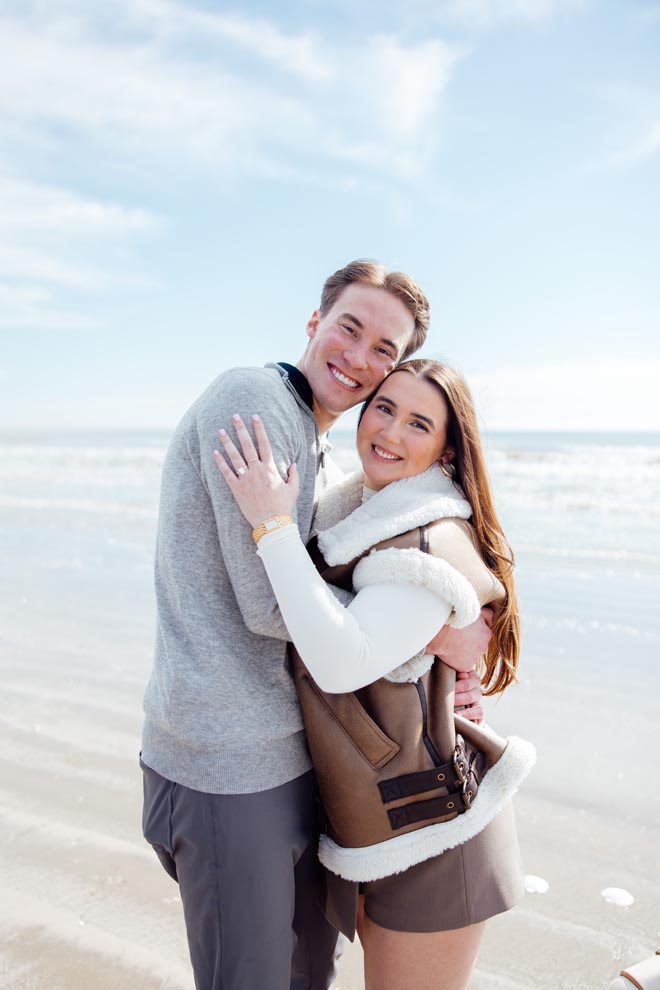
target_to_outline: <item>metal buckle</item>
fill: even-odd
[[[468,779],[469,771],[467,776],[464,771],[465,771],[467,764],[467,759],[460,746],[457,745],[454,750],[453,755],[453,765],[459,784],[464,786]]]
[[[471,806],[473,794],[472,790],[468,790],[469,777],[462,782],[461,794],[463,801],[467,810],[469,810]]]

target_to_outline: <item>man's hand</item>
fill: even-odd
[[[457,672],[457,677],[455,689],[455,710],[464,718],[480,723],[484,720],[484,712],[481,702],[482,694],[479,676],[475,670]]]
[[[436,656],[458,671],[471,671],[487,650],[489,641],[492,635],[491,628],[493,617],[493,611],[488,607],[483,607],[479,618],[469,625],[459,630],[445,625],[428,645],[426,651]]]

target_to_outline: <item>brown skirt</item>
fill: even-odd
[[[483,831],[463,844],[395,875],[362,884],[353,883],[326,871],[327,885],[326,914],[329,921],[352,941],[354,937],[359,893],[364,893],[366,917],[381,927],[396,931],[425,933],[457,929],[481,922],[512,907],[522,898],[524,891],[524,877],[518,846],[514,814],[510,802]]]

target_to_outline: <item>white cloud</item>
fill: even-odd
[[[332,43],[306,34],[287,36],[269,21],[237,15],[209,14],[162,0],[115,0],[112,25],[98,8],[70,3],[66,19],[60,12],[0,20],[0,107],[14,126],[43,129],[53,141],[84,142],[87,153],[111,146],[115,155],[170,156],[219,168],[223,165],[259,171],[264,158],[277,164],[294,147],[318,165],[348,158],[389,173],[408,174],[412,162],[423,160],[429,131],[461,52],[436,38],[407,44],[392,36],[376,36],[349,43]],[[306,86],[293,85],[290,75],[305,79]],[[239,56],[247,52],[253,60],[245,64]]]
[[[524,367],[467,375],[479,413],[481,423],[488,429],[517,430],[660,430],[660,400],[657,383],[660,378],[660,358],[646,360],[599,360]]]
[[[107,279],[100,273],[88,268],[79,267],[72,263],[62,261],[55,251],[50,252],[38,249],[0,242],[0,270],[5,278],[51,283],[70,288],[92,290],[102,288]]]
[[[250,18],[237,13],[210,13],[196,10],[192,7],[163,0],[134,0],[127,6],[122,0],[118,0],[118,6],[124,7],[129,15],[152,27],[156,26],[160,35],[177,41],[186,35],[206,43],[211,39],[228,40],[283,70],[311,82],[330,78],[332,72],[326,60],[320,40],[310,33],[293,36],[286,35],[271,22],[263,18]]]
[[[103,325],[100,319],[61,307],[48,289],[38,286],[25,286],[0,283],[0,328],[13,330],[32,329],[75,331],[93,329]]]
[[[133,272],[123,275],[91,265],[86,256],[98,247],[99,239],[115,238],[149,231],[157,227],[158,220],[146,211],[85,197],[69,190],[13,178],[0,173],[0,271],[5,282],[0,288],[0,328],[41,328],[52,330],[88,329],[102,325],[102,321],[82,314],[62,304],[54,290],[100,291],[113,281],[136,284]]]
[[[0,176],[0,232],[4,230],[14,232],[22,230],[54,231],[59,234],[73,235],[130,233],[148,230],[156,226],[156,218],[143,209],[126,208],[120,205],[87,198],[65,189]]]
[[[604,104],[608,116],[607,129],[602,136],[609,146],[609,150],[596,159],[586,164],[584,170],[588,173],[594,171],[624,170],[634,168],[660,151],[660,94],[656,86],[642,84],[615,78],[596,87],[596,95]]]
[[[643,138],[635,145],[617,155],[612,159],[612,163],[616,165],[632,167],[657,154],[660,150],[660,120],[649,128]]]
[[[499,23],[514,20],[521,20],[529,22],[540,22],[564,14],[569,14],[581,11],[590,5],[591,0],[449,0],[438,10],[439,14],[470,28],[486,28],[495,26]]]
[[[636,16],[639,22],[645,25],[649,24],[653,25],[660,22],[660,4],[657,3],[646,6],[636,11]]]
[[[3,277],[19,283],[1,325],[64,327],[89,324],[84,317],[61,305],[52,289],[97,290],[121,279],[114,270],[115,260],[103,265],[102,238],[133,238],[153,230],[159,222],[149,211],[101,196],[78,194],[76,185],[113,187],[119,171],[130,171],[133,188],[149,188],[154,174],[159,184],[179,183],[184,173],[220,183],[227,172],[285,178],[297,174],[300,182],[328,185],[405,182],[422,174],[438,150],[442,103],[457,63],[468,51],[435,38],[407,42],[388,34],[332,41],[307,31],[284,31],[272,20],[164,0],[110,0],[102,6],[77,0],[63,0],[53,5],[28,0],[4,6],[0,19],[0,134],[7,163],[0,170],[0,262],[4,262]],[[71,189],[30,181],[36,144],[57,175],[65,166]]]

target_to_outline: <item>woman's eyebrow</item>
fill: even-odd
[[[432,419],[422,414],[412,412],[411,415],[414,418],[422,420],[434,429],[434,423]]]
[[[435,429],[434,421],[429,417],[419,413],[411,412],[410,415],[412,418],[419,419],[425,422],[433,429]],[[397,409],[396,403],[389,398],[381,394],[377,397],[379,402],[386,402],[393,407]]]

